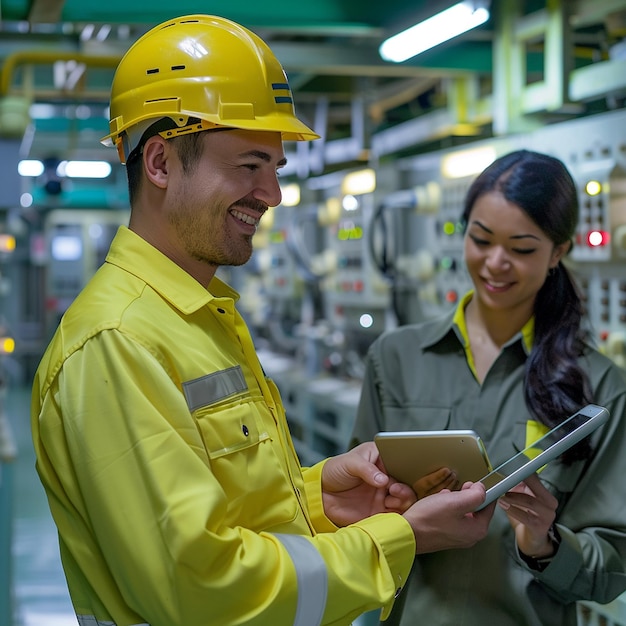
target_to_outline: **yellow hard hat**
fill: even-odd
[[[292,95],[284,70],[267,44],[253,32],[232,21],[212,15],[190,15],[173,19],[154,27],[135,42],[120,61],[113,80],[110,107],[110,134],[101,140],[103,144],[117,146],[121,162],[125,162],[132,147],[128,139],[129,129],[142,128],[164,117],[172,119],[176,128],[166,136],[173,136],[219,126],[253,130],[280,132],[284,140],[292,141],[311,140],[320,137],[296,117]]]

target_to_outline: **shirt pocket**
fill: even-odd
[[[451,416],[451,412],[450,408],[434,407],[412,406],[407,406],[403,407],[385,407],[385,430],[390,431],[423,430],[445,430],[449,427]]]

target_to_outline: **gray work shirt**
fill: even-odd
[[[405,609],[400,620],[401,601],[385,624],[444,626],[556,626],[576,626],[575,601],[585,599],[606,604],[626,589],[626,373],[591,347],[579,361],[590,377],[594,403],[607,407],[611,414],[610,421],[592,435],[593,458],[567,466],[556,460],[540,473],[543,482],[560,501],[556,519],[562,542],[552,562],[541,572],[530,569],[518,556],[513,531],[504,512],[497,507],[487,537],[471,549],[449,550],[417,557],[409,583],[405,588]],[[538,430],[525,405],[523,390],[524,370],[528,352],[528,334],[519,333],[506,344],[480,385],[466,356],[462,314],[456,311],[444,318],[417,325],[404,326],[381,335],[370,347],[352,443],[371,440],[376,432],[394,430],[474,429],[482,438],[494,467],[530,443],[529,434]]]

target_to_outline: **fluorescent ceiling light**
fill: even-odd
[[[44,173],[44,166],[42,162],[38,160],[32,160],[28,159],[19,161],[18,166],[18,172],[20,176],[27,177],[37,177]]]
[[[112,169],[110,163],[105,161],[62,161],[57,168],[57,175],[61,177],[76,178],[107,178],[111,173]]]
[[[378,51],[384,60],[402,62],[441,43],[457,36],[482,24],[489,19],[489,12],[483,3],[472,0],[465,0],[391,37],[382,43]]]
[[[60,177],[77,178],[106,178],[111,174],[112,170],[111,163],[104,161],[61,161],[56,168],[56,175]],[[45,170],[45,164],[38,160],[21,160],[18,164],[18,173],[24,177],[37,177],[43,174]]]

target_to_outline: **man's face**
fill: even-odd
[[[199,263],[215,267],[223,265],[240,265],[248,261],[252,252],[252,238],[262,216],[269,206],[277,206],[281,200],[281,191],[278,183],[277,172],[286,162],[280,133],[238,130],[234,129],[222,132],[206,132],[201,139],[202,153],[197,163],[185,173],[179,161],[175,159],[170,170],[167,190],[166,217],[170,236],[177,249],[177,262],[187,270],[186,262],[193,266]]]

